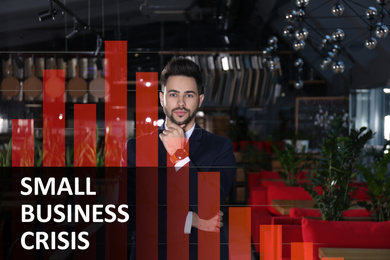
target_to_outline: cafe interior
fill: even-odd
[[[126,100],[122,124],[126,130],[124,140],[137,136],[136,128],[141,124],[137,114],[137,75],[152,73],[157,76],[172,57],[183,56],[196,62],[201,68],[205,89],[205,101],[195,116],[197,123],[209,132],[229,138],[233,144],[237,167],[236,176],[227,200],[220,205],[228,234],[230,259],[349,259],[390,259],[390,175],[389,171],[390,109],[390,1],[386,0],[168,0],[164,1],[150,0],[8,0],[0,2],[0,64],[1,68],[0,113],[0,166],[4,168],[15,167],[37,167],[118,166],[120,152],[108,160],[109,134],[107,103],[116,95],[107,96],[109,56],[116,51],[115,42],[125,43],[123,67],[112,67],[120,72]],[[61,96],[63,103],[64,145],[61,151],[52,150],[53,154],[63,153],[63,162],[45,157],[45,97],[44,99],[47,70],[63,70],[65,90],[49,90],[49,95]],[[92,139],[93,155],[89,165],[78,159],[75,134],[77,121],[91,119],[80,117],[93,104]],[[11,239],[2,234],[0,260],[9,255]],[[153,125],[161,126],[165,116],[160,106]],[[0,230],[4,235],[8,215],[0,214]],[[4,206],[15,194],[4,192],[0,196]],[[27,150],[33,152],[30,160],[23,160]],[[26,129],[26,135],[20,134],[18,129]]]

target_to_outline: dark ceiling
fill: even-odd
[[[163,50],[231,51],[235,50],[248,51],[261,51],[268,45],[267,41],[270,36],[275,35],[279,38],[278,54],[282,63],[288,82],[295,78],[294,60],[300,56],[305,63],[303,77],[306,83],[309,77],[326,81],[326,95],[346,95],[350,89],[369,88],[390,85],[390,36],[378,40],[377,48],[370,50],[364,47],[364,43],[369,34],[370,23],[377,22],[378,18],[371,22],[364,17],[368,6],[374,6],[379,12],[381,8],[375,0],[311,0],[305,9],[305,15],[301,25],[310,31],[305,48],[296,52],[292,47],[292,39],[283,37],[283,28],[288,25],[285,14],[296,8],[296,1],[288,0],[169,0],[165,1],[151,0],[140,1],[136,0],[61,0],[63,4],[77,16],[80,21],[88,25],[105,40],[127,40],[129,52],[157,53]],[[61,13],[62,9],[54,2],[52,7],[58,11],[54,20],[39,22],[38,13],[50,7],[50,0],[1,0],[0,5],[0,50],[3,54],[37,52],[80,52],[93,53],[96,48],[96,35],[88,30],[79,31],[74,38],[68,39],[64,37],[72,32],[74,25],[72,16]],[[325,70],[320,69],[320,62],[325,57],[320,45],[325,35],[330,35],[338,28],[345,32],[345,39],[340,43],[341,51],[337,57],[345,63],[345,72],[337,75],[329,68]],[[148,61],[139,59],[142,63],[134,65],[160,69],[162,61],[156,60]],[[332,6],[339,2],[346,8],[341,17],[332,16]],[[390,5],[388,0],[383,7],[383,23],[390,27],[389,9]],[[294,27],[300,26],[296,21]]]

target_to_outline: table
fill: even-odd
[[[319,248],[319,255],[320,259],[321,259],[325,257],[344,257],[344,260],[389,260],[390,258],[390,249],[378,249],[344,248]]]
[[[314,208],[314,201],[310,200],[272,200],[271,205],[282,215],[284,215],[289,216],[289,215],[291,208],[302,208],[306,209],[319,210],[319,208]],[[345,220],[359,220],[364,221],[369,220],[373,220],[373,218],[371,217],[344,217]],[[351,209],[363,209],[365,208],[355,205],[350,208]],[[311,217],[314,218],[316,217]]]
[[[283,215],[289,215],[291,207],[292,208],[301,208],[310,209],[319,210],[318,208],[314,208],[314,201],[310,200],[272,200],[272,206]]]

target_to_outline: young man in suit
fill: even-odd
[[[204,99],[204,89],[202,81],[202,76],[199,66],[191,60],[180,57],[172,59],[166,66],[161,74],[161,90],[159,94],[160,102],[165,115],[165,121],[158,133],[158,167],[174,166],[177,171],[183,167],[189,167],[189,203],[190,207],[186,216],[180,223],[184,224],[183,228],[185,234],[189,234],[190,251],[190,259],[197,259],[197,233],[196,229],[209,232],[220,232],[223,225],[221,212],[217,212],[207,219],[199,218],[197,211],[198,189],[198,172],[220,172],[220,203],[224,202],[230,190],[236,171],[236,164],[232,144],[229,139],[215,135],[201,128],[195,121],[195,116]],[[162,173],[159,168],[158,181],[158,194],[159,205],[167,205],[167,180],[166,173]],[[159,219],[159,244],[164,245],[166,241],[166,235],[171,231],[166,228],[166,209],[160,206],[158,211]],[[135,158],[141,154],[135,154],[135,139],[131,139],[126,143],[127,153],[127,166],[136,167]],[[221,231],[221,259],[228,259],[225,234]],[[166,247],[159,245],[159,259],[166,259]],[[134,199],[134,177],[129,188],[129,199]]]

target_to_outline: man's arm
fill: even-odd
[[[215,158],[211,165],[206,167],[207,169],[206,171],[216,172],[220,172],[220,178],[219,193],[220,201],[217,203],[221,204],[224,202],[230,190],[235,177],[236,169],[236,161],[233,152],[233,146],[231,142],[226,138],[222,145],[219,145],[220,149],[219,151],[215,153]],[[204,231],[219,232],[219,228],[223,226],[222,217],[223,213],[221,211],[218,213],[207,219],[203,219],[198,216],[195,212],[198,210],[194,206],[193,213],[192,226],[199,229]],[[199,176],[197,173],[202,171],[202,167],[196,166],[190,160],[190,175],[195,176]],[[210,198],[214,198],[218,197],[218,194],[210,194]],[[207,191],[211,190],[215,184],[209,183],[211,189],[207,189]],[[215,208],[210,208],[209,211],[211,212],[215,210]],[[204,180],[207,182],[207,179]]]
[[[199,218],[199,216],[194,212],[193,211],[192,226],[200,230],[210,232],[219,232],[221,227],[223,227],[223,220],[222,215],[223,217],[223,213],[221,210],[220,212],[211,218],[206,220],[204,219]]]

